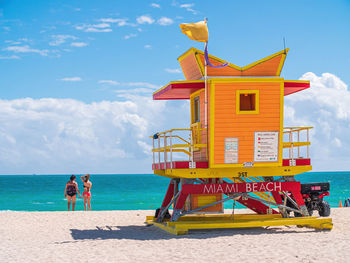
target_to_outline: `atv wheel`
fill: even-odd
[[[308,209],[309,216],[312,216],[313,214],[313,210],[312,209]]]
[[[302,217],[302,214],[295,212],[294,213],[294,217]]]
[[[295,212],[294,213],[294,217],[302,217],[303,215],[299,213]],[[308,208],[309,217],[310,216],[312,216],[313,212],[313,210]]]
[[[319,205],[319,215],[323,217],[326,217],[330,215],[330,206],[328,202],[326,201],[322,201]]]

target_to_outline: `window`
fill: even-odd
[[[199,97],[200,96],[194,98],[194,122],[200,122],[200,104]]]
[[[236,95],[236,113],[239,114],[258,114],[259,112],[259,91],[257,90],[237,90]]]
[[[244,93],[246,94],[240,94],[240,111],[254,111],[256,110],[255,99],[255,94],[250,94]]]

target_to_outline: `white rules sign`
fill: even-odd
[[[269,132],[255,132],[254,135],[254,162],[277,162],[278,160],[278,154],[279,136],[279,132],[273,131]]]
[[[225,149],[224,162],[227,163],[238,163],[238,138],[230,137],[226,137],[225,140]]]

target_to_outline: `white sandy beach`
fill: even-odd
[[[115,211],[79,212],[0,212],[0,262],[290,262],[350,262],[350,209],[344,208],[332,208],[332,215],[334,227],[332,231],[316,231],[308,228],[284,227],[257,228],[229,230],[192,231],[189,235],[179,236],[173,236],[153,226],[147,227],[144,223],[146,215],[152,215],[155,211]]]

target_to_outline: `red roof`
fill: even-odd
[[[186,99],[190,99],[190,96],[192,93],[204,88],[205,88],[205,84],[203,79],[203,81],[197,81],[193,82],[189,81],[175,82],[171,82],[166,86],[159,90],[154,93],[153,94],[153,99],[156,100],[165,100]]]
[[[284,96],[285,96],[301,91],[305,89],[310,88],[310,82],[308,81],[287,81],[287,79],[284,83]]]
[[[171,82],[167,85],[159,90],[153,93],[153,100],[169,100],[186,99],[190,99],[190,95],[195,92],[201,89],[205,88],[204,80],[200,80],[196,81],[183,81]],[[310,87],[309,81],[294,81],[286,80],[284,83],[284,96],[285,96],[301,91]]]

